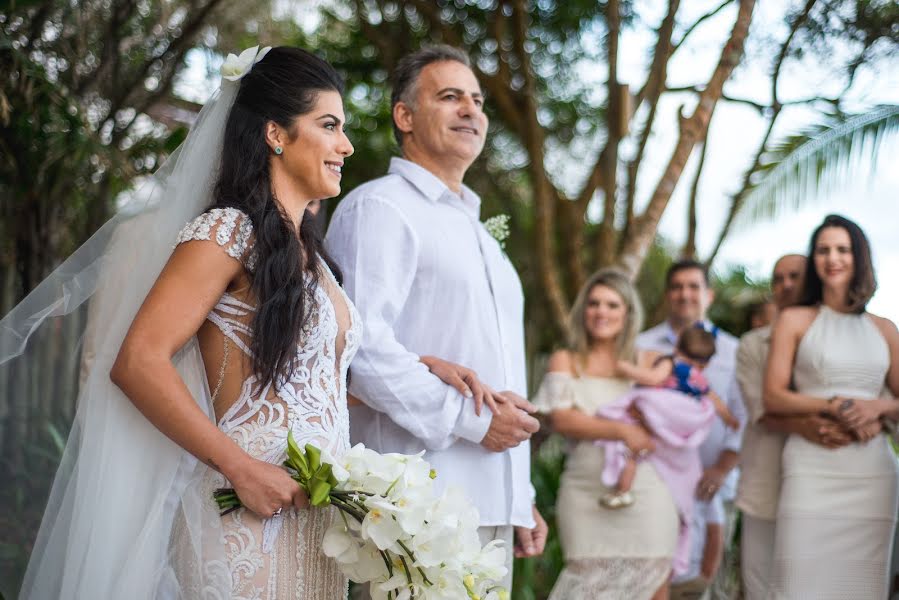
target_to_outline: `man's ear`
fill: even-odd
[[[393,108],[392,114],[393,120],[397,128],[405,135],[412,132],[412,123],[413,111],[405,102],[399,101]]]

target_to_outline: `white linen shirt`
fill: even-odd
[[[749,331],[741,338],[737,356],[737,377],[749,417],[749,423],[746,428],[740,463],[741,473],[735,505],[748,514],[759,519],[775,520],[781,484],[781,458],[787,435],[782,433],[770,430],[758,421],[764,416],[763,387],[767,360],[770,348],[771,326],[767,326]]]
[[[419,165],[400,158],[393,158],[387,175],[354,189],[336,208],[326,236],[325,247],[343,271],[344,286],[363,319],[364,329],[361,347],[351,365],[349,391],[365,403],[351,408],[351,439],[380,452],[415,453],[425,449],[427,459],[436,470],[438,491],[450,485],[462,488],[479,511],[481,526],[534,526],[528,442],[496,454],[480,445],[493,416],[485,405],[480,416],[475,415],[474,402],[439,380],[419,360],[420,355],[431,355],[469,367],[494,391],[510,390],[526,398],[523,296],[519,276],[499,245],[479,221],[480,198],[464,185],[461,194],[455,194],[437,177]]]
[[[700,457],[704,468],[712,466],[717,462],[721,453],[727,449],[740,453],[742,441],[742,432],[747,420],[745,409],[735,375],[738,340],[726,332],[719,330],[716,339],[716,352],[703,372],[709,383],[710,389],[720,396],[733,415],[741,423],[738,430],[731,430],[718,418],[714,419],[710,434],[700,446]],[[674,353],[677,340],[677,336],[667,321],[640,334],[637,338],[636,345],[639,350],[646,350],[669,354]],[[724,501],[732,501],[736,493],[736,486],[740,470],[736,468],[730,472],[718,493]]]

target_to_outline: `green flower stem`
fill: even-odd
[[[332,504],[340,510],[354,517],[360,524],[364,519],[367,511],[362,507],[355,506],[351,503],[341,498],[336,498],[332,496]]]
[[[416,560],[414,554],[405,544],[402,540],[397,540],[399,545],[400,545],[409,558],[414,563]],[[417,571],[418,570],[424,582],[429,585],[434,585],[427,577],[421,567],[417,567]]]
[[[403,566],[407,581],[411,590],[413,585],[412,576],[407,563],[406,558],[400,555],[399,558]],[[411,596],[414,598],[414,591]]]

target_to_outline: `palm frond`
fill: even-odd
[[[750,177],[750,184],[744,194],[735,224],[743,227],[774,218],[778,215],[797,210],[824,196],[824,192],[842,188],[852,181],[860,181],[867,177],[875,163],[884,138],[899,132],[899,105],[879,105],[869,112],[851,115],[832,115],[823,122],[784,139],[765,152],[760,165]]]

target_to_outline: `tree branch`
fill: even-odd
[[[691,188],[688,209],[688,230],[687,239],[681,252],[681,257],[693,259],[696,255],[697,212],[699,184],[705,163],[708,145],[707,138],[701,145],[699,160]]]
[[[141,84],[146,77],[151,67],[158,62],[165,62],[175,56],[183,56],[211,12],[220,4],[223,0],[209,0],[206,5],[197,10],[181,28],[181,35],[170,42],[162,52],[158,53],[155,57],[147,59],[130,79],[116,88],[122,90],[116,95],[112,95],[109,112],[106,119],[115,119],[115,114]]]
[[[744,98],[739,98],[731,96],[727,94],[722,94],[720,99],[727,102],[747,105],[753,108],[763,115],[779,107],[793,106],[811,104],[821,102],[836,105],[840,104],[840,98],[832,98],[821,96],[816,96],[781,102],[776,101],[771,104],[766,104],[756,101]],[[669,87],[664,91],[677,93],[690,92],[698,94],[702,93],[702,89],[699,85],[686,86]]]
[[[651,68],[646,81],[636,100],[634,114],[636,114],[636,108],[644,99],[648,100],[649,108],[646,120],[638,137],[636,155],[627,163],[627,186],[625,198],[625,222],[621,237],[621,242],[628,238],[633,224],[637,177],[657,111],[658,102],[667,80],[667,67],[672,55],[671,39],[679,6],[679,0],[670,0],[667,13],[659,28]]]
[[[684,33],[679,41],[674,46],[672,53],[676,52],[696,29],[705,21],[715,16],[725,8],[734,2],[734,0],[723,0],[717,7],[706,13],[694,22]]]
[[[554,200],[559,196],[546,175],[544,163],[544,131],[537,118],[537,94],[535,78],[531,69],[530,58],[524,47],[527,36],[527,12],[523,0],[512,0],[513,43],[522,65],[521,70],[524,78],[523,97],[525,108],[520,117],[523,122],[523,140],[530,159],[529,166],[534,188],[536,244],[538,264],[545,293],[549,301],[552,314],[557,326],[563,331],[567,320],[568,305],[562,286],[555,258],[553,239],[554,223]]]
[[[718,254],[728,234],[750,188],[752,174],[758,169],[777,120],[785,104],[780,103],[778,96],[778,89],[779,77],[790,46],[798,30],[807,19],[817,0],[807,0],[802,12],[792,21],[788,35],[782,45],[772,70],[771,83],[771,91],[772,105],[770,109],[771,114],[768,126],[750,166],[745,172],[740,190],[732,196],[728,213],[712,251],[706,261],[706,265],[711,265]],[[833,100],[833,104],[838,104],[838,100]],[[811,99],[814,101],[823,99]],[[785,103],[794,104],[799,102]]]
[[[740,0],[737,17],[729,38],[722,51],[717,65],[708,83],[699,95],[697,104],[690,118],[680,117],[680,135],[665,171],[658,183],[643,214],[636,219],[633,234],[625,241],[619,261],[622,266],[632,277],[636,276],[655,235],[659,221],[670,199],[695,144],[705,138],[713,111],[722,93],[724,84],[742,58],[744,46],[756,0]]]
[[[614,227],[615,209],[617,193],[617,171],[619,146],[623,132],[621,128],[623,106],[617,74],[618,50],[620,31],[620,9],[618,0],[608,0],[606,6],[606,20],[608,29],[606,39],[608,72],[607,91],[608,96],[606,116],[607,137],[605,147],[598,157],[598,162],[601,172],[600,184],[604,192],[603,218],[599,226],[594,263],[600,266],[611,264],[614,260],[615,231]]]
[[[667,66],[674,52],[675,48],[671,42],[680,0],[669,0],[667,13],[658,29],[656,44],[653,51],[653,58],[647,78],[643,86],[636,95],[634,101],[634,113],[638,110],[645,99],[659,93],[664,88],[667,71]],[[726,0],[725,5],[733,1],[734,0]]]

